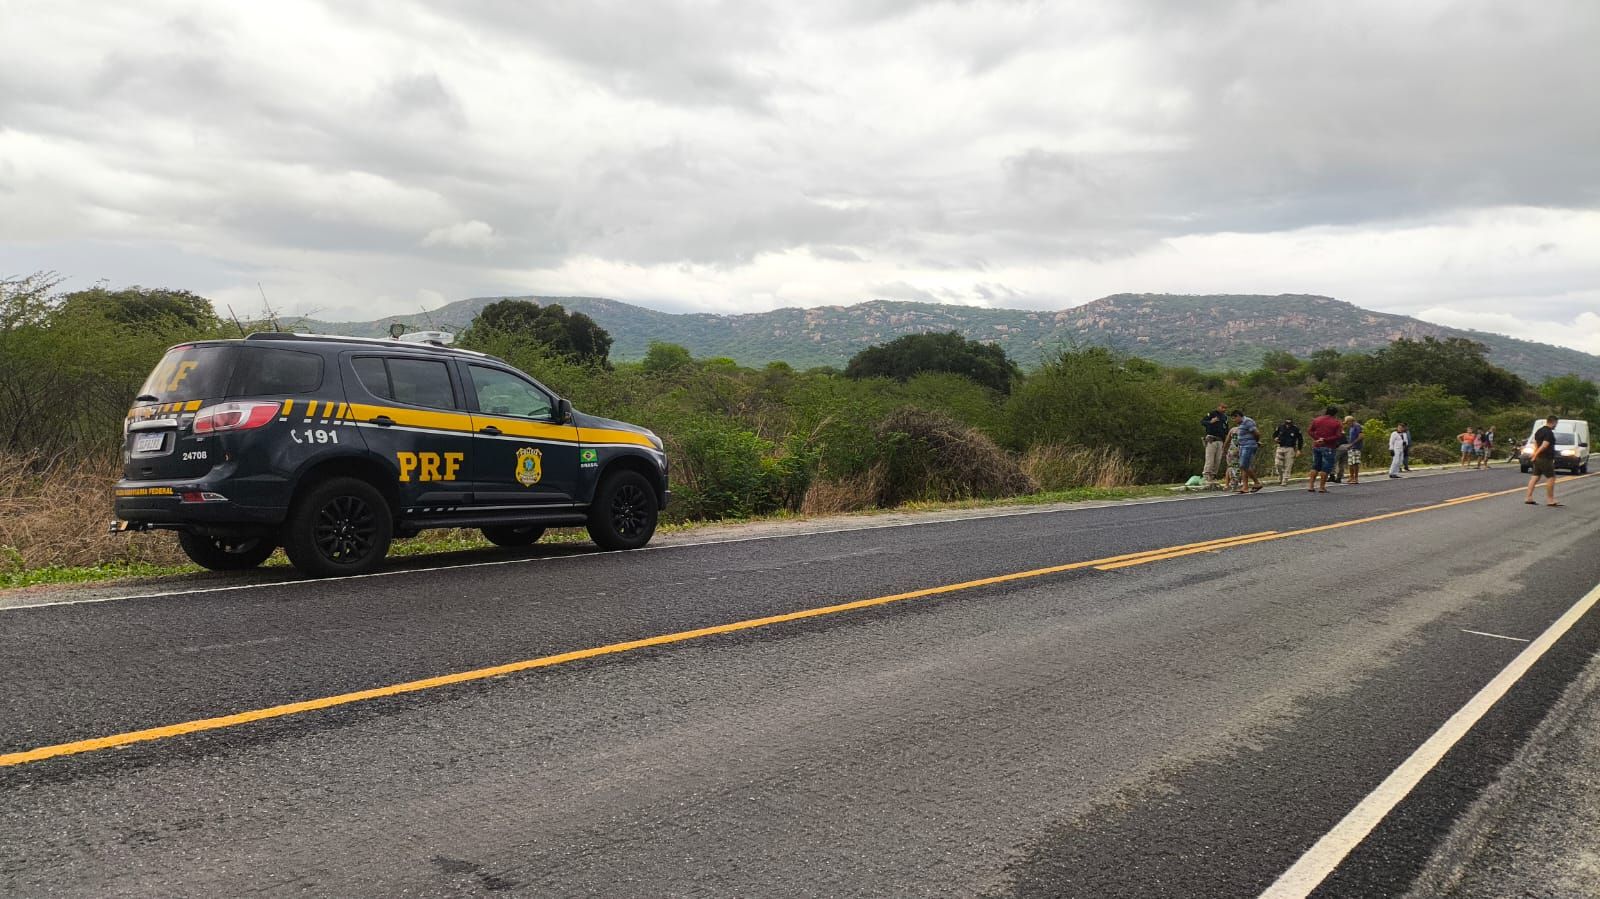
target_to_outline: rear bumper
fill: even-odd
[[[287,514],[288,488],[276,478],[264,482],[250,477],[223,480],[157,481],[121,480],[114,487],[114,507],[116,518],[129,524],[133,530],[163,529],[185,530],[222,535],[259,532],[280,525]]]

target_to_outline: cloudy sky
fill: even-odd
[[[55,269],[74,287],[106,282],[189,288],[246,313],[261,309],[259,285],[279,310],[361,320],[487,293],[604,295],[671,310],[733,312],[889,298],[1033,308],[1065,308],[1114,292],[1322,293],[1381,310],[1600,351],[1600,2],[1105,0],[1101,2],[752,2],[459,0],[446,4],[385,0],[123,3],[0,1],[0,276]]]

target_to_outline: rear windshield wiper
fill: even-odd
[[[149,394],[142,394],[134,398],[136,402],[146,401],[153,402],[158,401],[159,397]]]

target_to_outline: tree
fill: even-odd
[[[1539,393],[1542,398],[1556,408],[1559,415],[1563,416],[1594,408],[1600,400],[1600,387],[1574,373],[1546,379],[1539,388]]]
[[[580,313],[569,313],[559,304],[543,306],[528,301],[507,299],[492,303],[484,308],[460,337],[461,344],[470,347],[482,347],[494,342],[495,337],[534,341],[554,355],[581,364],[607,365],[612,336],[587,316]]]
[[[1215,407],[1216,399],[1167,381],[1163,376],[1144,373],[1143,367],[1100,347],[1056,355],[1019,385],[1005,406],[1012,445],[1018,449],[1046,443],[1093,448],[1109,446],[1127,454],[1141,478],[1178,481],[1200,470],[1199,421],[1208,408]]]
[[[1436,339],[1428,336],[1420,341],[1402,338],[1369,355],[1350,355],[1343,358],[1343,370],[1337,378],[1341,392],[1355,400],[1369,401],[1403,385],[1432,384],[1473,404],[1516,402],[1528,391],[1528,385],[1522,378],[1489,363],[1484,344],[1461,338]]]
[[[676,371],[692,365],[693,360],[689,350],[678,344],[656,341],[651,341],[641,365],[645,371],[660,373]]]
[[[904,381],[922,372],[943,372],[963,375],[1002,394],[1010,393],[1013,381],[1020,377],[1020,371],[1000,346],[967,339],[955,332],[905,335],[886,344],[871,346],[855,355],[847,365],[845,375],[853,379],[884,377]]]
[[[1471,408],[1463,397],[1450,394],[1441,386],[1431,384],[1412,387],[1402,398],[1391,403],[1385,416],[1385,421],[1407,424],[1415,441],[1428,441],[1447,440],[1471,423]]]
[[[63,316],[95,314],[126,329],[182,330],[203,333],[218,330],[220,322],[210,301],[186,290],[134,287],[113,291],[100,287],[69,293],[61,298],[59,314]]]

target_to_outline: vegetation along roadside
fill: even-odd
[[[1127,496],[1186,479],[1202,467],[1199,417],[1219,402],[1244,409],[1267,429],[1279,418],[1304,422],[1326,404],[1340,405],[1367,423],[1368,469],[1382,464],[1388,428],[1401,420],[1411,425],[1417,462],[1451,457],[1453,437],[1468,425],[1494,427],[1505,445],[1524,437],[1535,415],[1600,418],[1595,384],[1572,374],[1536,386],[1488,362],[1482,346],[1467,340],[1400,340],[1370,354],[1320,350],[1305,358],[1269,351],[1252,370],[1216,372],[1168,366],[1094,347],[1059,347],[1033,369],[1023,370],[994,345],[949,334],[911,334],[863,351],[844,368],[799,369],[778,361],[755,369],[724,358],[695,358],[681,346],[656,342],[639,362],[613,363],[610,337],[585,315],[511,299],[487,307],[456,344],[494,354],[531,373],[587,411],[643,424],[664,437],[671,462],[675,499],[667,526],[762,517],[849,513],[913,505]],[[189,340],[230,337],[275,323],[220,320],[207,300],[185,291],[135,288],[59,292],[57,278],[42,274],[0,282],[0,580],[0,586],[189,570],[169,535],[105,536],[128,401],[167,346]],[[476,536],[426,534],[399,552],[436,552],[477,546]]]

